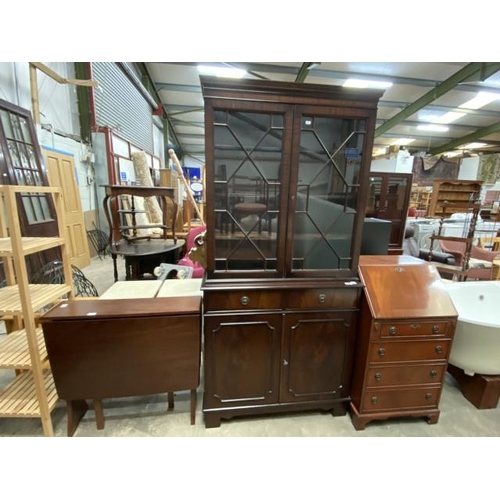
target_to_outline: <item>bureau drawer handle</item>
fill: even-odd
[[[390,335],[394,335],[396,334],[396,330],[397,330],[395,326],[391,326],[389,329],[389,331]]]
[[[382,375],[380,373],[376,373],[375,375],[375,379],[376,381],[380,381],[382,379]]]
[[[430,393],[426,393],[425,398],[427,400],[431,400],[432,398],[432,394]]]
[[[439,333],[439,326],[436,325],[432,327],[432,333],[435,334]]]
[[[435,351],[437,354],[441,354],[443,350],[442,346],[438,345],[437,347],[436,345]]]
[[[381,356],[381,357],[385,355],[385,350],[384,348],[380,348],[378,351],[379,356]]]
[[[378,398],[374,396],[371,398],[371,402],[374,406],[375,405],[378,403]]]
[[[250,300],[248,296],[242,296],[240,299],[240,303],[244,306],[246,306],[248,305]]]
[[[318,299],[320,303],[324,303],[326,300],[326,295],[324,294],[319,294]]]
[[[438,374],[436,370],[431,370],[430,373],[430,377],[432,378],[436,378]]]

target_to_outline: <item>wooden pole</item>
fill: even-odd
[[[185,178],[179,161],[173,149],[169,149],[168,152],[170,157],[175,165],[177,171],[181,178],[187,193],[188,198],[192,204],[201,223],[201,225],[205,225],[202,215],[196,202],[194,198],[190,188]]]
[[[40,112],[38,92],[37,75],[36,68],[30,64],[29,68],[31,97],[32,107],[33,120],[35,124],[40,124]]]

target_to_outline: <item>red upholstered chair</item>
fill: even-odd
[[[200,226],[191,229],[188,234],[187,238],[186,247],[186,255],[178,261],[179,266],[180,265],[188,266],[193,268],[193,273],[192,278],[203,278],[205,270],[198,262],[194,262],[189,258],[188,254],[191,249],[195,248],[195,238],[206,230],[206,226]]]
[[[472,245],[469,263],[469,269],[467,275],[467,279],[484,280],[493,280],[493,261],[497,255],[497,252],[491,251]],[[464,242],[460,242],[445,240],[440,240],[439,243],[444,252],[452,254],[455,258],[457,266],[463,266],[463,262],[465,254],[466,245]]]

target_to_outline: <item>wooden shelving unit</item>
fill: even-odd
[[[419,186],[413,183],[410,198],[409,207],[415,208],[417,210],[424,210],[428,213],[432,193],[432,189],[427,186]]]
[[[480,193],[483,182],[472,180],[435,180],[433,184],[432,196],[430,202],[428,216],[435,217],[448,217],[454,213],[461,212],[467,212],[468,208],[473,201],[479,198]]]
[[[0,342],[0,369],[16,370],[16,376],[6,387],[0,388],[0,417],[17,418],[40,418],[45,436],[54,436],[50,414],[58,400],[57,393],[49,366],[42,330],[36,326],[35,317],[37,312],[67,295],[72,299],[73,295],[70,259],[64,236],[65,227],[63,217],[64,212],[61,189],[42,186],[12,186],[0,185],[0,256],[3,260],[7,285],[0,289],[0,316],[13,317],[16,330],[8,334]],[[57,215],[58,237],[46,238],[22,237],[18,214],[18,199],[22,193],[45,193],[53,198]],[[60,246],[66,284],[50,285],[35,285],[29,283],[25,257],[28,255]]]

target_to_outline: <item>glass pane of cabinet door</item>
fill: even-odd
[[[226,109],[213,111],[214,143],[214,164],[215,256],[215,272],[247,271],[269,273],[278,273],[278,234],[280,230],[279,210],[280,206],[282,184],[280,179],[284,153],[285,115],[284,111],[260,112]]]
[[[389,249],[390,250],[402,250],[402,243],[403,239],[411,189],[412,178],[412,174],[384,173],[375,173],[371,172],[369,178],[369,184],[366,208],[366,216],[387,220],[392,222]]]
[[[292,273],[311,270],[348,270],[352,268],[352,249],[355,220],[357,212],[361,165],[366,125],[364,120],[309,115],[304,113],[300,117],[300,150],[298,156],[298,173],[295,209],[293,215]]]
[[[387,198],[385,206],[384,218],[392,222],[390,242],[390,246],[402,247],[402,243],[404,235],[405,225],[407,215],[409,194],[411,190],[411,177],[407,175],[392,175],[388,177],[387,192]]]

